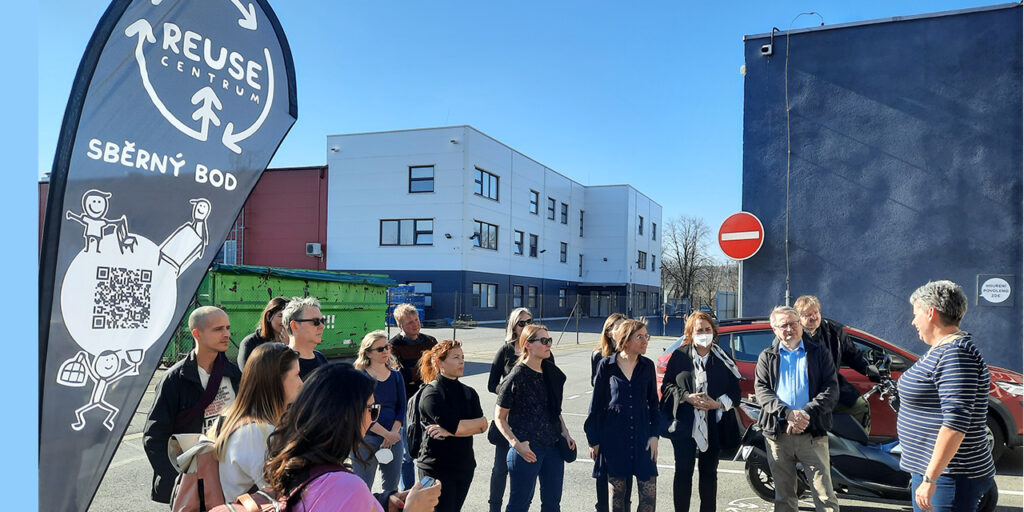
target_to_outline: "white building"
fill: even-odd
[[[327,163],[329,171],[326,250],[327,269],[388,274],[398,281],[416,284],[417,290],[429,294],[426,318],[505,319],[513,307],[526,306],[538,317],[566,317],[578,305],[583,315],[602,316],[617,311],[638,316],[655,312],[659,304],[662,207],[629,185],[583,186],[470,126],[449,127],[327,136]]]

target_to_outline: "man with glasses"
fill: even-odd
[[[820,345],[828,349],[836,369],[839,388],[838,398],[833,413],[848,413],[870,432],[870,406],[857,389],[845,379],[839,371],[840,365],[846,365],[865,376],[874,383],[881,379],[877,368],[869,363],[864,354],[849,339],[843,325],[831,319],[826,319],[821,316],[821,306],[818,298],[812,295],[804,295],[795,300],[794,307],[799,312],[804,339]]]
[[[827,434],[832,425],[832,411],[838,396],[838,385],[834,363],[828,350],[815,343],[803,342],[799,313],[789,306],[776,306],[768,317],[776,338],[772,345],[760,353],[756,366],[754,386],[757,400],[763,409],[757,423],[765,438],[770,468],[776,489],[775,511],[798,512],[797,479],[797,463],[801,463],[808,482],[811,486],[816,511],[838,512],[839,506],[831,481]]]
[[[326,326],[326,319],[321,313],[319,300],[312,297],[293,297],[284,308],[282,321],[284,329],[289,338],[288,346],[299,353],[300,378],[305,380],[310,373],[321,366],[325,365],[329,362],[324,355],[315,349],[322,341],[322,336]]]
[[[412,397],[423,384],[422,378],[419,373],[418,362],[423,352],[429,350],[437,344],[437,340],[431,336],[420,332],[421,326],[417,309],[411,304],[405,303],[394,307],[393,316],[401,331],[389,340],[391,351],[400,366],[400,371],[405,383],[407,397]],[[403,459],[401,483],[402,490],[411,489],[415,482],[413,460],[407,450]],[[406,447],[410,444],[403,426],[403,435]]]

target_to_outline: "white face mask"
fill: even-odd
[[[713,334],[695,334],[692,336],[695,344],[701,347],[706,347],[710,346],[713,340]]]

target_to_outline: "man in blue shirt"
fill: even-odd
[[[778,306],[771,312],[769,319],[776,338],[772,345],[760,353],[755,371],[755,394],[763,410],[757,423],[765,438],[770,467],[776,490],[775,511],[797,512],[798,506],[796,464],[802,463],[808,483],[812,486],[816,511],[838,512],[839,506],[831,481],[827,434],[832,424],[831,412],[838,397],[838,385],[834,363],[828,350],[817,344],[802,342],[802,329],[797,311],[789,306]]]

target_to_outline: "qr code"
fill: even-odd
[[[150,319],[152,271],[147,269],[134,269],[111,267],[97,267],[92,322],[93,329],[131,329],[146,328]]]

